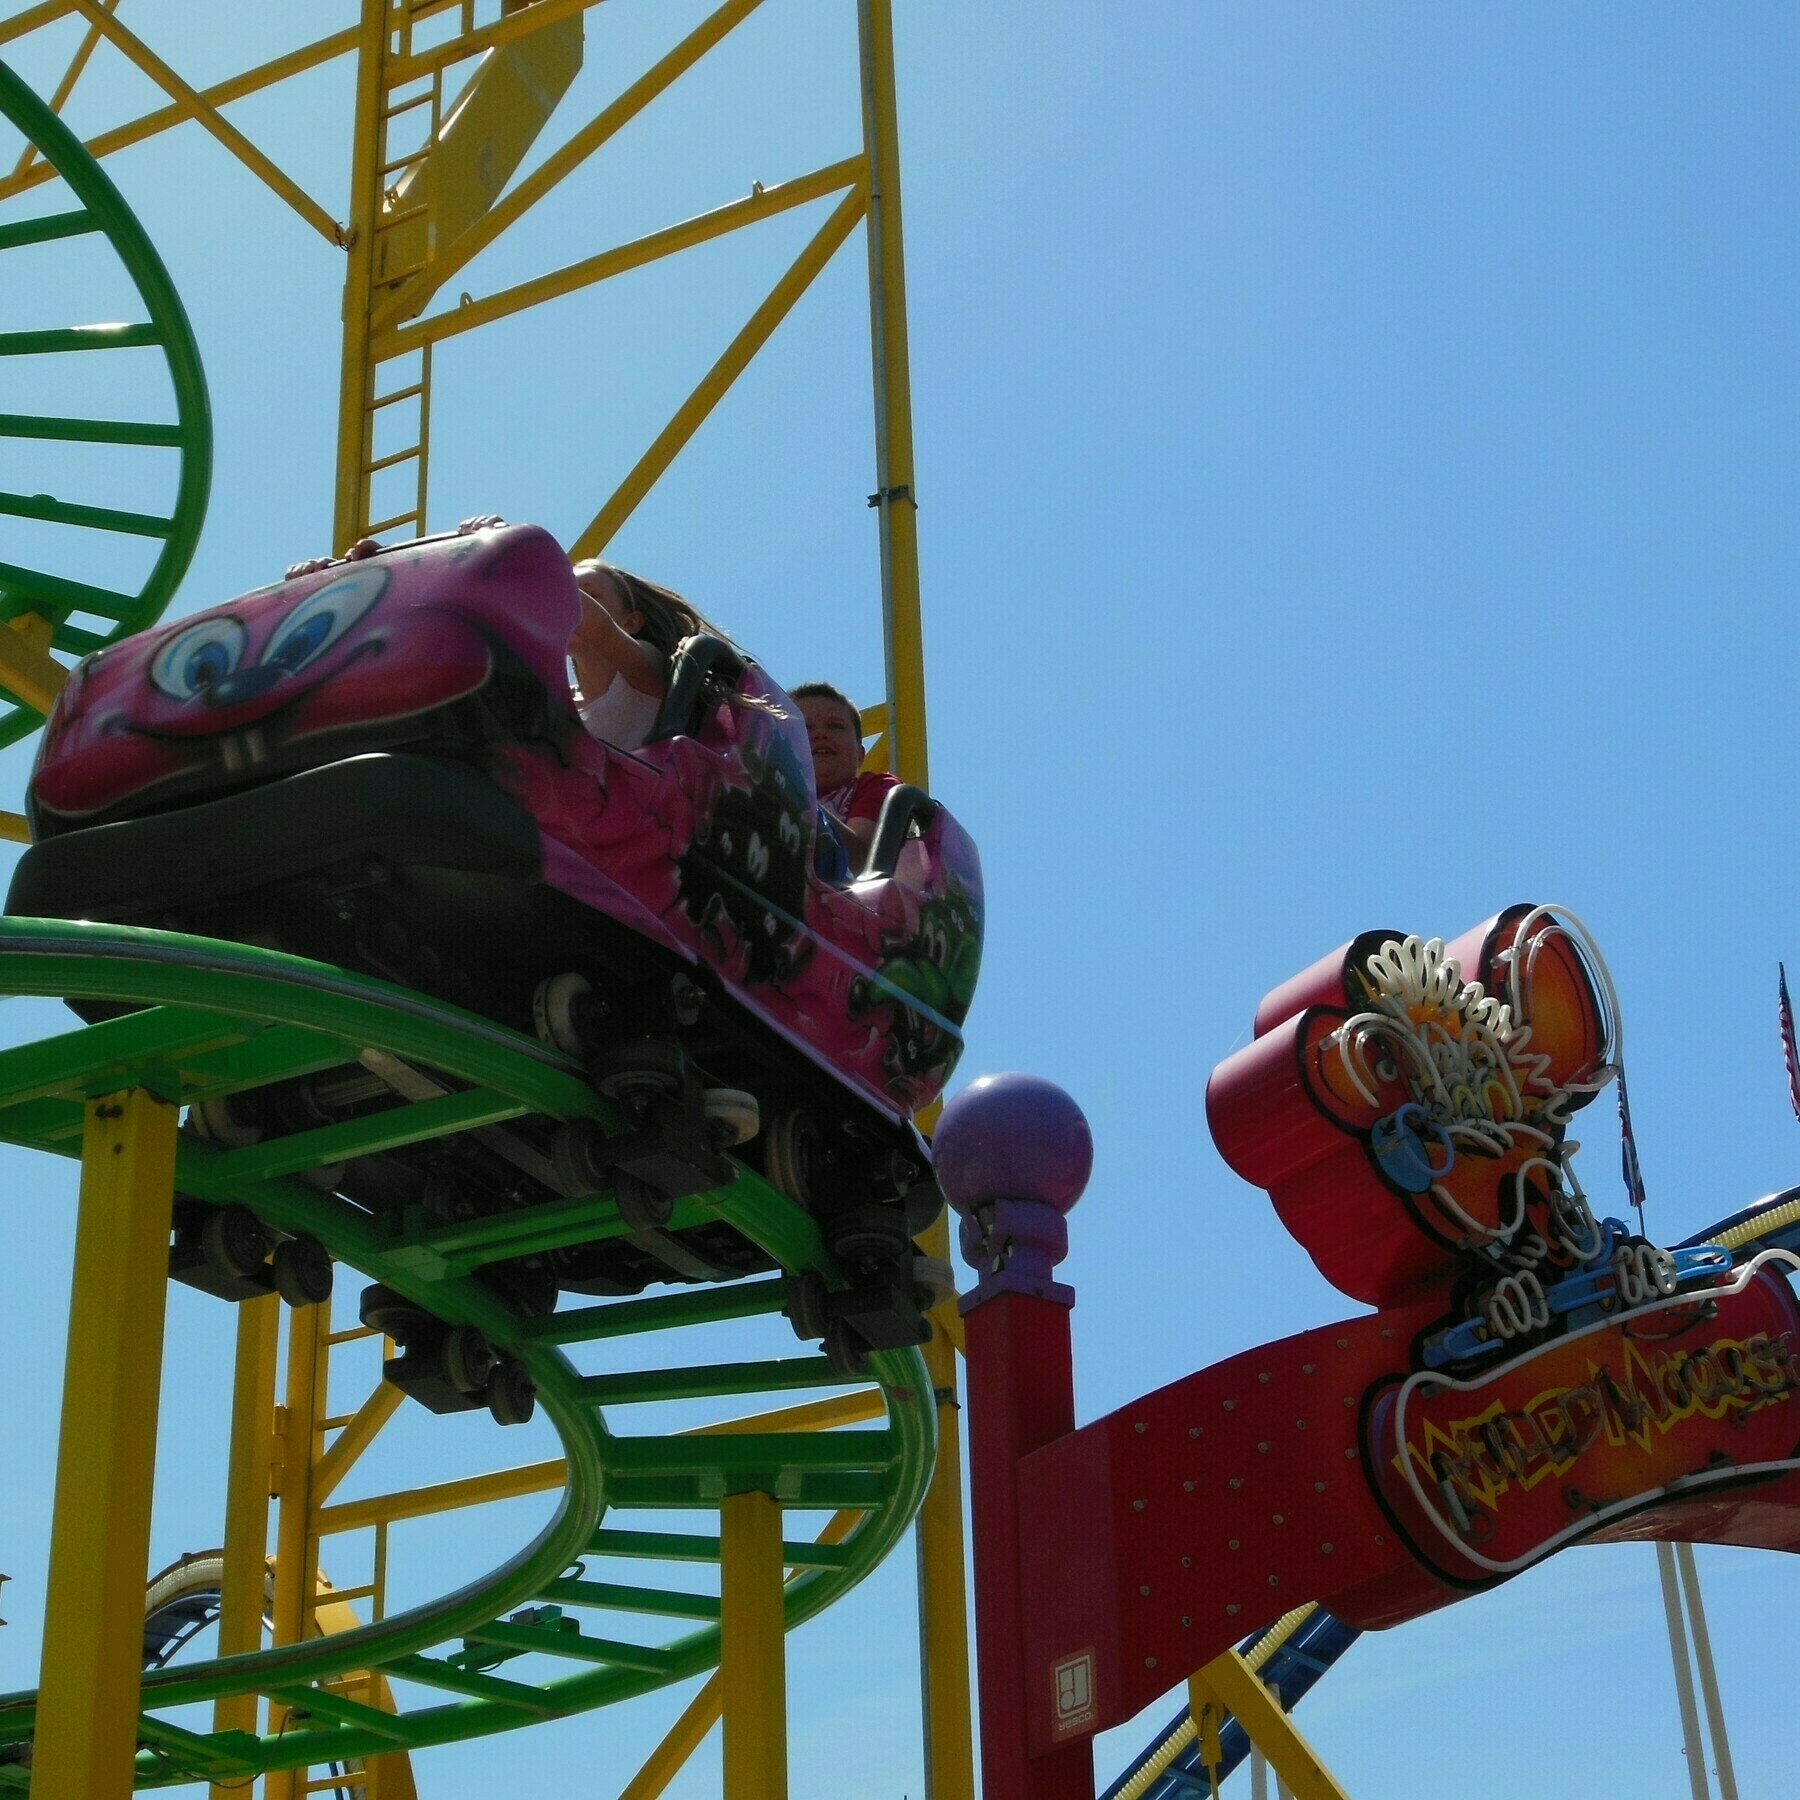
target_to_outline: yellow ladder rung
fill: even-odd
[[[410,523],[422,527],[422,513],[416,508],[379,521],[372,522],[366,528],[365,535],[372,536],[405,523]]]
[[[343,1343],[374,1337],[380,1335],[375,1329],[367,1326],[360,1326],[326,1334],[326,1343],[333,1346]]]
[[[404,113],[423,105],[429,104],[433,96],[431,90],[428,86],[424,92],[385,109],[382,116],[384,122],[389,122]]]
[[[415,384],[376,398],[370,404],[368,410],[374,411],[410,398],[420,396],[423,392],[423,382]]]
[[[422,454],[423,445],[416,445],[411,448],[395,452],[364,465],[364,472],[371,474],[396,465],[407,460],[416,458]]]
[[[432,146],[430,139],[415,149],[381,165],[378,174],[383,179],[396,172],[415,165],[427,155]]]

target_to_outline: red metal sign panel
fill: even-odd
[[[1380,1398],[1369,1411],[1365,1457],[1387,1507],[1422,1561],[1449,1581],[1488,1583],[1514,1573],[1630,1512],[1713,1488],[1800,1470],[1800,1364],[1795,1361],[1800,1320],[1788,1284],[1766,1265],[1795,1263],[1783,1252],[1768,1252],[1738,1272],[1730,1285],[1664,1301],[1550,1342],[1479,1378],[1457,1381],[1430,1372],[1413,1374]]]

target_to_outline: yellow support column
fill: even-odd
[[[720,1685],[724,1730],[724,1800],[786,1800],[787,1782],[784,1586],[781,1508],[776,1500],[762,1492],[729,1496],[721,1505],[722,1588]]]
[[[1215,1722],[1226,1713],[1234,1715],[1254,1744],[1260,1747],[1296,1800],[1349,1800],[1342,1787],[1336,1782],[1286,1713],[1235,1649],[1222,1654],[1189,1679],[1190,1703],[1197,1728],[1210,1706]]]
[[[902,781],[926,787],[928,764],[902,221],[899,153],[890,0],[860,0],[865,155],[869,166],[869,251],[877,484],[874,502],[878,512],[892,766]]]
[[[372,398],[369,317],[373,294],[382,195],[380,163],[390,0],[361,0],[346,272],[342,314],[343,342],[340,375],[339,422],[332,547],[342,553],[360,536],[368,516],[369,404]]]
[[[249,1653],[262,1648],[267,1578],[267,1545],[274,1424],[274,1395],[280,1302],[275,1295],[242,1302],[238,1308],[233,1407],[227,1481],[224,1562],[217,1650],[222,1656]],[[223,1697],[214,1703],[214,1730],[257,1731],[258,1697],[248,1693]],[[233,1800],[242,1793],[241,1783],[211,1786],[209,1800]]]
[[[299,1642],[313,1636],[317,1573],[317,1540],[313,1530],[311,1490],[319,1421],[325,1414],[326,1349],[330,1304],[293,1308],[290,1315],[286,1396],[274,1482],[279,1502],[272,1640],[278,1645]],[[300,1800],[304,1770],[272,1770],[265,1778],[265,1800]],[[271,1704],[270,1728],[278,1729],[286,1711]]]
[[[868,239],[877,477],[890,769],[903,781],[928,789],[929,777],[897,114],[890,0],[859,0],[865,154],[869,168]],[[923,1351],[938,1400],[939,1446],[934,1478],[917,1521],[927,1800],[974,1800],[974,1773],[956,1351],[941,1325]],[[940,1219],[921,1243],[928,1254],[949,1258],[948,1224]]]
[[[32,1787],[39,1800],[122,1800],[132,1789],[140,1680],[144,1585],[148,1558],[175,1158],[177,1110],[141,1089],[92,1101],[87,1106],[68,1345],[55,1492]]]

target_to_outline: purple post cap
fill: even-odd
[[[1089,1124],[1077,1104],[1063,1089],[1042,1078],[1020,1072],[981,1076],[947,1103],[932,1141],[937,1179],[951,1205],[962,1215],[996,1199],[1025,1200],[1047,1205],[1066,1215],[1080,1197],[1092,1172],[1093,1148]]]

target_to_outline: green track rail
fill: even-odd
[[[52,647],[79,656],[145,629],[161,616],[190,564],[203,526],[211,480],[212,436],[209,402],[197,345],[180,299],[154,246],[106,174],[60,118],[6,65],[0,62],[0,114],[4,114],[58,174],[79,204],[59,213],[0,220],[0,252],[98,233],[105,235],[136,287],[148,320],[0,333],[0,358],[161,348],[172,388],[176,417],[168,422],[0,413],[0,439],[143,446],[171,451],[180,459],[174,504],[167,516],[63,500],[51,495],[0,492],[0,514],[162,541],[153,565],[136,594],[119,592],[57,573],[0,560],[0,621],[32,613],[53,623]],[[15,742],[42,723],[42,714],[0,685],[0,747]],[[77,612],[105,622],[99,631],[70,622]]]
[[[0,919],[0,994],[117,1000],[143,1010],[0,1053],[0,1140],[78,1159],[87,1099],[138,1085],[181,1105],[389,1052],[443,1076],[454,1093],[328,1128],[228,1151],[181,1133],[176,1187],[209,1202],[242,1202],[282,1231],[315,1233],[339,1261],[405,1294],[448,1322],[474,1324],[528,1367],[567,1458],[566,1486],[551,1522],[499,1568],[456,1592],[352,1632],[145,1675],[138,1786],[244,1779],[264,1771],[417,1750],[621,1702],[715,1667],[720,1651],[717,1595],[570,1577],[575,1563],[616,1557],[649,1566],[717,1562],[717,1535],[606,1527],[611,1510],[705,1511],[736,1492],[766,1491],[794,1510],[855,1509],[863,1515],[840,1544],[788,1543],[787,1626],[791,1629],[845,1593],[892,1548],[921,1503],[936,1455],[930,1379],[916,1350],[876,1354],[866,1380],[849,1382],[815,1354],[694,1368],[660,1366],[683,1327],[779,1311],[788,1274],[813,1268],[838,1281],[811,1217],[746,1168],[722,1189],[678,1203],[674,1226],[716,1216],[763,1246],[784,1273],[654,1296],[592,1303],[527,1320],[474,1275],[487,1262],[625,1231],[610,1194],[600,1193],[450,1226],[378,1219],[295,1178],[295,1171],[528,1114],[620,1121],[569,1060],[509,1030],[418,994],[275,952],[124,927]],[[777,1396],[874,1383],[883,1391],[886,1421],[878,1428],[632,1436],[614,1431],[601,1407],[707,1396]],[[172,1707],[252,1691],[306,1711],[279,1736],[195,1732],[159,1716]],[[389,1714],[315,1686],[364,1669],[449,1698]],[[662,1339],[639,1370],[584,1377],[561,1347],[637,1336]],[[662,1619],[668,1635],[621,1643],[577,1628],[582,1607]],[[32,1734],[36,1695],[0,1695],[0,1746]],[[0,1762],[0,1786],[26,1787],[26,1769]],[[523,1624],[506,1616],[525,1606],[567,1610]]]

